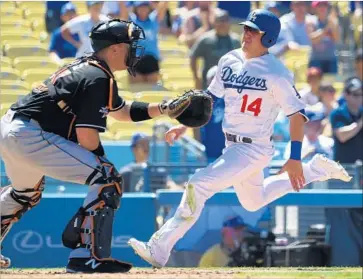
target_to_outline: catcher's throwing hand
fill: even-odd
[[[186,132],[187,128],[187,127],[182,125],[178,125],[171,128],[166,132],[165,137],[166,142],[170,145],[172,145],[175,140],[177,140]]]
[[[212,115],[213,101],[212,97],[208,94],[200,90],[190,90],[185,93],[181,96],[166,102],[160,103],[159,108],[161,114],[166,115],[173,119],[177,119],[180,123],[188,127],[192,127],[194,128],[203,126],[208,123]]]
[[[294,190],[298,192],[299,192],[299,190],[303,188],[305,184],[305,178],[303,172],[302,164],[301,161],[290,159],[289,159],[278,173],[279,174],[280,174],[286,171],[288,174],[291,183]]]

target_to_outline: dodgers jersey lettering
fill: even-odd
[[[253,139],[262,140],[268,142],[273,132],[273,126],[281,108],[287,116],[297,113],[305,108],[305,104],[301,99],[294,86],[293,77],[292,73],[272,54],[267,54],[260,57],[250,59],[246,59],[241,49],[230,51],[219,60],[217,73],[207,90],[217,97],[225,99],[225,112],[222,127],[224,132],[249,137]]]

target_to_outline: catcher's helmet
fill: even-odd
[[[95,52],[99,51],[114,44],[124,43],[130,45],[129,52],[126,60],[126,64],[128,68],[129,74],[135,75],[135,68],[137,64],[141,58],[143,54],[144,48],[138,45],[138,40],[145,39],[145,35],[143,29],[131,21],[125,21],[117,19],[109,19],[111,20],[101,22],[95,25],[92,29],[89,35],[91,42],[92,47]]]
[[[281,24],[279,19],[271,12],[267,10],[262,9],[258,9],[251,12],[248,16],[246,21],[240,23],[241,25],[245,25],[258,30],[264,33],[261,39],[261,42],[264,47],[269,48],[273,46],[276,42],[281,28]]]

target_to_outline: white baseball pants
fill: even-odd
[[[293,190],[289,179],[287,173],[270,177],[264,180],[263,169],[268,166],[273,154],[273,148],[257,144],[248,144],[232,143],[225,150],[224,154],[213,163],[193,175],[185,189],[181,202],[174,216],[165,223],[150,239],[149,244],[156,261],[162,265],[166,264],[173,247],[193,225],[199,217],[206,201],[216,193],[225,189],[233,185],[239,200],[243,207],[250,211],[255,211]],[[308,184],[319,179],[322,175],[313,171],[309,164],[303,164],[303,170],[307,185]]]

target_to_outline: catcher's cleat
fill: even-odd
[[[143,259],[154,267],[157,268],[161,268],[164,266],[160,264],[153,258],[152,252],[150,247],[147,243],[139,241],[134,238],[132,238],[128,241],[128,245],[130,245],[136,254],[140,256]]]
[[[10,258],[4,256],[0,254],[0,268],[6,268],[10,267],[11,263],[11,262]]]
[[[349,182],[352,178],[347,172],[342,165],[337,162],[331,160],[320,154],[318,154],[313,157],[311,164],[312,169],[324,175],[326,179],[338,179],[347,182]]]
[[[114,259],[105,259],[101,261],[94,258],[70,258],[66,268],[66,273],[126,273],[132,268],[132,264],[126,262],[122,262]]]

